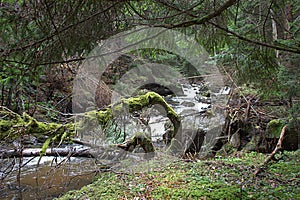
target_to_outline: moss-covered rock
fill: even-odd
[[[285,134],[282,146],[286,150],[294,150],[299,149],[300,125],[300,118],[297,118],[297,120],[293,120],[291,119],[287,120],[281,119],[275,119],[270,121],[267,126],[266,133],[266,139],[279,139],[282,129],[285,125],[288,125],[288,128]]]
[[[279,138],[280,136],[280,134],[282,129],[286,124],[286,122],[284,120],[280,119],[275,119],[273,120],[272,120],[267,124],[266,135],[267,138]]]

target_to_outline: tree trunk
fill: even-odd
[[[166,102],[160,95],[154,92],[149,92],[145,94],[135,97],[124,99],[120,102],[110,106],[102,110],[98,111],[95,110],[84,113],[84,118],[77,122],[72,122],[67,124],[63,124],[40,122],[25,113],[21,116],[4,107],[0,107],[0,139],[4,140],[22,138],[29,135],[36,137],[40,141],[45,141],[41,151],[42,155],[48,152],[46,150],[51,142],[62,142],[73,137],[78,130],[83,131],[90,126],[90,123],[97,123],[104,127],[115,117],[123,113],[121,112],[128,111],[131,113],[153,105],[158,104],[163,107],[174,127],[172,138],[177,137],[180,132],[181,122],[179,117],[176,113]],[[135,141],[136,144],[142,142],[141,146],[144,148],[145,152],[154,152],[154,147],[149,143],[142,143],[147,140],[140,140],[141,138],[137,138],[139,142]]]

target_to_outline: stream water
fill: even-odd
[[[101,165],[95,163],[95,159],[87,158],[42,157],[40,161],[39,158],[19,158],[2,160],[0,164],[0,199],[52,199],[70,190],[77,189],[92,182]],[[165,99],[182,118],[182,123],[183,129],[202,129],[207,131],[204,142],[201,149],[201,153],[205,154],[212,145],[220,133],[220,128],[224,121],[222,114],[214,113],[214,117],[206,117],[203,115],[208,109],[212,107],[211,103],[214,97],[225,99],[227,98],[222,95],[230,93],[228,88],[223,88],[221,91],[211,94],[211,98],[204,97],[199,94],[199,90],[204,86],[200,84],[182,84],[184,95]],[[157,141],[162,140],[162,135],[165,131],[165,127],[166,117],[156,113],[151,116],[149,123],[151,131],[151,136],[153,141]],[[72,148],[82,148],[77,145]]]
[[[15,164],[12,170],[6,178],[3,173],[1,178],[2,178],[0,189],[0,199],[52,199],[69,190],[81,188],[83,186],[88,184],[92,181],[95,174],[96,166],[94,160],[89,158],[71,158],[69,159],[53,157],[44,157],[38,162],[39,158],[23,158],[21,165]],[[14,162],[19,163],[20,161],[18,157],[15,161],[8,160],[4,161],[5,163]],[[39,162],[39,166],[36,164]]]

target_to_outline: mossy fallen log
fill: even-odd
[[[72,135],[74,132],[74,123],[64,124],[53,123],[41,122],[38,121],[32,117],[25,113],[20,115],[0,105],[0,140],[2,141],[8,139],[15,139],[26,135],[30,135],[34,136],[39,140],[43,141],[45,138],[54,137],[59,137],[63,139],[68,135]]]
[[[102,126],[106,126],[113,118],[113,117],[121,114],[125,111],[131,113],[141,110],[144,108],[157,104],[161,105],[164,109],[164,111],[174,126],[174,132],[172,136],[174,138],[176,134],[180,132],[181,122],[179,117],[177,114],[160,95],[154,92],[150,92],[136,97],[132,97],[127,99],[123,99],[119,102],[111,105],[104,109],[98,111],[96,110],[87,112],[83,114],[84,117],[78,121],[65,124],[41,122],[38,121],[32,117],[25,113],[19,115],[4,107],[0,106],[0,137],[1,141],[14,140],[28,135],[32,135],[40,141],[44,141],[41,153],[44,154],[51,142],[62,142],[71,138],[75,135],[77,131],[84,131],[92,123],[96,123]]]
[[[59,156],[78,157],[101,158],[109,159],[113,160],[121,155],[123,150],[127,152],[133,152],[136,147],[142,147],[146,154],[147,158],[152,158],[154,156],[155,148],[152,142],[150,137],[148,137],[145,133],[139,132],[121,144],[111,145],[110,148],[105,148],[101,146],[97,146],[97,148],[91,148],[91,145],[88,143],[85,144],[85,147],[81,148],[74,148],[70,147],[68,148],[64,147],[46,148],[48,149],[38,148],[16,148],[10,149],[6,148],[0,149],[0,158],[5,159],[5,158],[28,157],[36,157],[41,155],[41,151],[45,156]],[[118,147],[118,150],[113,147]],[[80,140],[79,142],[81,144],[82,144]],[[78,142],[76,139],[75,142]]]

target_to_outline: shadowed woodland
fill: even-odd
[[[295,0],[240,1],[236,0],[190,0],[176,1],[162,0],[132,1],[122,0],[110,1],[6,0],[0,2],[0,182],[1,199],[101,199],[295,199],[300,198],[297,186],[300,182],[299,170],[300,124],[300,4]],[[165,39],[187,54],[198,51],[185,40],[178,41],[179,36],[183,35],[205,50],[205,54],[193,55],[196,60],[206,59],[202,66],[193,66],[193,62],[185,57],[165,49],[155,48],[141,48],[118,54],[112,61],[108,60],[99,71],[89,71],[85,66],[92,62],[94,49],[100,49],[113,37],[137,28],[145,29],[160,28],[178,33],[177,37]],[[124,40],[130,44],[139,41],[144,36],[128,34]],[[79,84],[86,69],[93,76],[88,83]],[[75,169],[62,180],[58,180],[67,166]],[[212,87],[212,83],[222,82],[222,87]],[[105,185],[106,181],[113,181],[114,186]],[[91,187],[90,192],[83,186],[87,184]],[[126,163],[124,158],[135,161]],[[207,71],[217,69],[218,73]]]

